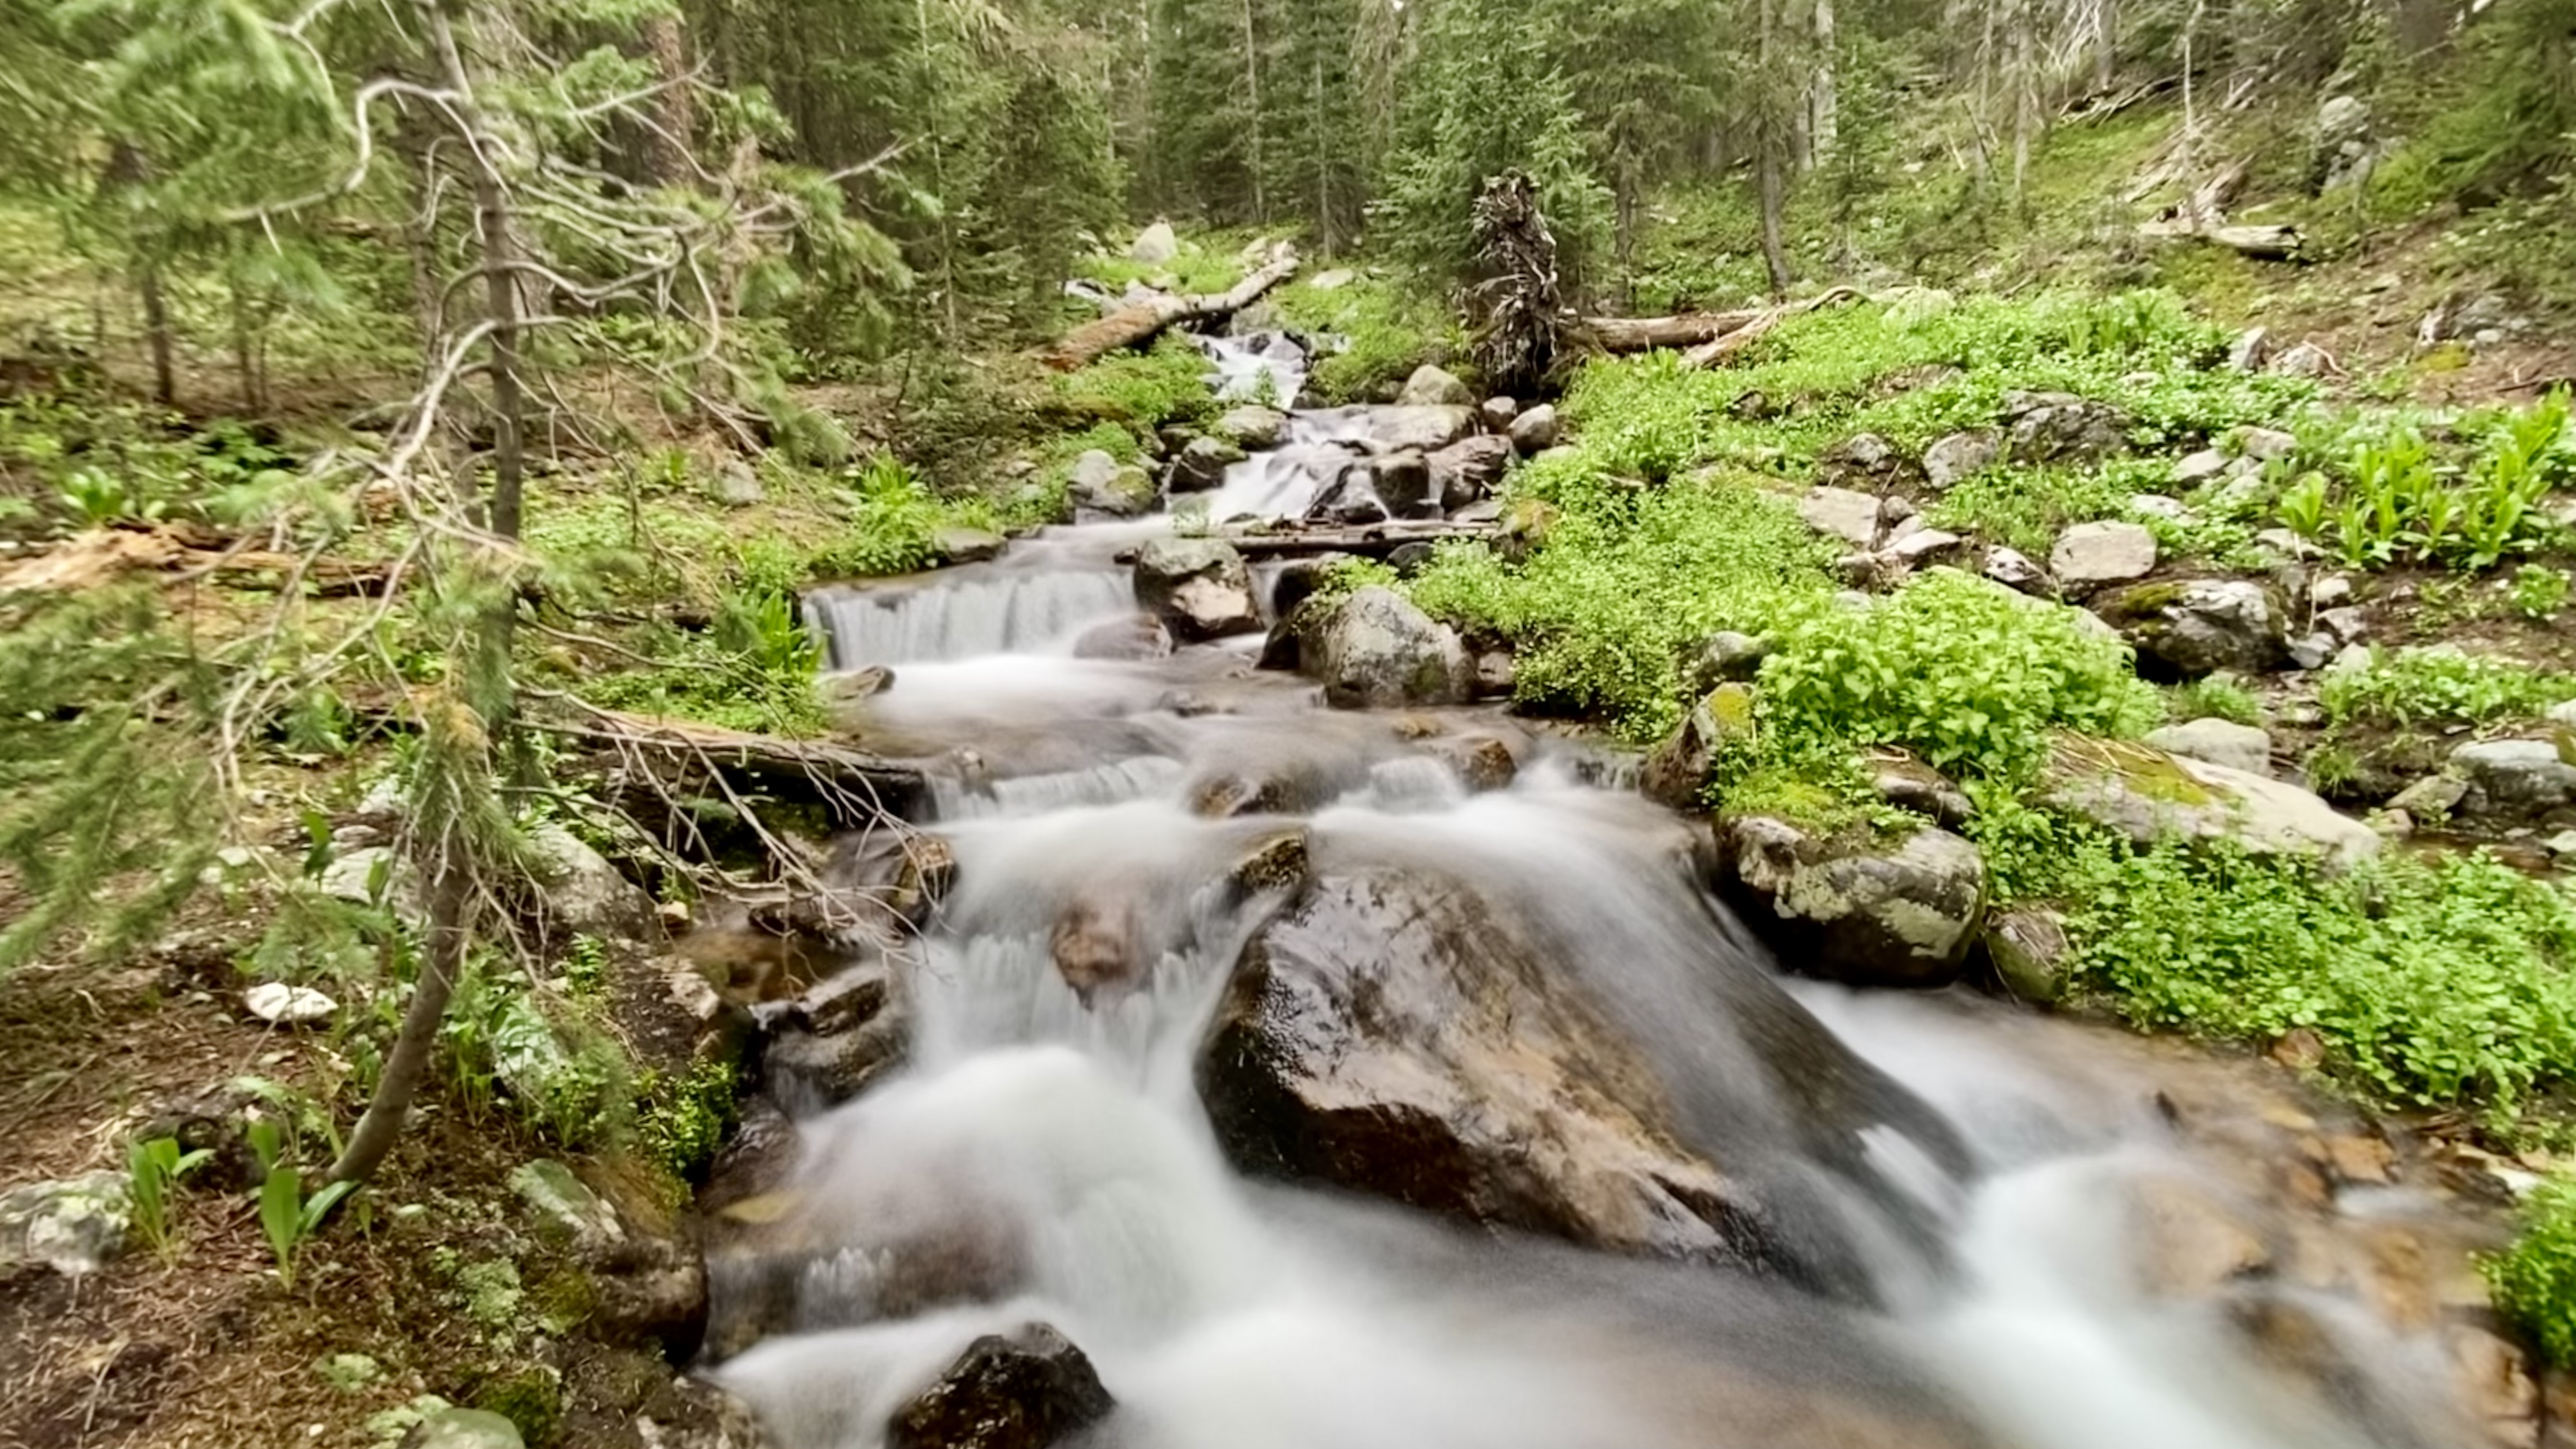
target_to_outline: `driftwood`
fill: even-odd
[[[2159,240],[2188,239],[2226,248],[2257,260],[2294,261],[2302,259],[2303,237],[2293,224],[2228,224],[2213,222],[2195,224],[2188,218],[2170,218],[2141,224],[2140,235]]]
[[[1583,326],[1599,350],[1612,353],[1628,353],[1662,348],[1683,349],[1711,343],[1763,317],[1763,309],[1710,313],[1693,313],[1647,318],[1592,317],[1584,319]]]
[[[1473,324],[1472,357],[1489,385],[1507,394],[1527,395],[1545,387],[1556,366],[1570,315],[1563,301],[1557,262],[1557,244],[1541,207],[1536,184],[1522,171],[1508,170],[1488,180],[1471,208],[1472,231],[1477,245],[1479,279],[1467,291],[1468,310]]]
[[[1702,345],[1690,349],[1682,355],[1683,366],[1691,368],[1703,368],[1726,362],[1759,340],[1786,319],[1858,299],[1863,295],[1854,287],[1835,287],[1815,297],[1779,306],[1759,314],[1741,326]]]
[[[75,591],[98,586],[130,573],[160,573],[179,581],[211,576],[238,587],[284,588],[294,584],[320,596],[379,593],[389,577],[390,565],[383,562],[303,556],[245,547],[185,526],[164,525],[145,528],[111,527],[86,531],[57,546],[0,569],[0,594]]]
[[[1245,308],[1296,272],[1299,263],[1293,248],[1283,244],[1274,251],[1272,259],[1226,293],[1194,296],[1166,295],[1116,310],[1071,332],[1042,354],[1040,359],[1053,370],[1070,371],[1086,365],[1111,352],[1142,345],[1172,325],[1186,321],[1226,317]]]
[[[788,739],[690,721],[638,715],[584,706],[578,720],[530,718],[531,727],[568,739],[613,750],[630,763],[681,778],[710,775],[742,779],[772,791],[816,800],[844,825],[863,824],[885,815],[905,816],[916,804],[924,783],[919,769],[833,741]]]
[[[1499,532],[1497,525],[1424,520],[1349,527],[1308,528],[1263,532],[1226,532],[1219,535],[1247,559],[1274,558],[1338,552],[1375,557],[1386,555],[1405,544],[1453,539],[1493,539]]]

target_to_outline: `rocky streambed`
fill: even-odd
[[[1157,503],[1099,478],[1092,518],[942,574],[817,597],[855,726],[930,777],[922,820],[835,843],[829,896],[791,914],[821,960],[766,990],[768,1099],[710,1187],[708,1364],[783,1445],[1502,1446],[1778,1445],[2532,1445],[2557,1432],[2537,1379],[2492,1324],[2467,1254],[2492,1232],[2456,1165],[2306,1095],[2287,1070],[2137,1040],[1965,992],[1882,991],[1818,980],[1946,982],[1983,937],[1972,901],[1945,915],[1890,871],[1951,872],[1939,838],[1840,876],[1797,843],[1738,829],[1722,840],[1635,790],[1624,767],[1504,715],[1509,669],[1383,589],[1318,600],[1307,566],[1256,562],[1152,509],[1209,496],[1208,515],[1473,516],[1483,485],[1419,480],[1443,449],[1510,456],[1516,411],[1421,400],[1399,409],[1284,416],[1241,457],[1181,455]]]

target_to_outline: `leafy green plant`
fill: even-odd
[[[2498,1310],[2521,1329],[2549,1364],[2562,1368],[2576,1363],[2576,1177],[2562,1171],[2543,1178],[2522,1201],[2518,1235],[2504,1251],[2480,1257],[2479,1268],[2487,1281]]]
[[[186,1175],[207,1161],[211,1154],[206,1148],[183,1152],[173,1138],[158,1137],[131,1141],[128,1148],[128,1189],[134,1227],[149,1248],[167,1259],[173,1248],[171,1213],[173,1194]]]
[[[2448,645],[2390,650],[2373,647],[2367,660],[2328,669],[2320,678],[2320,699],[2332,728],[2367,722],[2407,727],[2448,723],[2482,725],[2510,718],[2533,716],[2576,693],[2576,678],[2493,658],[2472,655]]]
[[[316,1233],[331,1211],[358,1185],[346,1180],[327,1183],[307,1197],[301,1174],[284,1153],[281,1128],[273,1119],[260,1119],[250,1124],[249,1139],[264,1176],[257,1198],[261,1228],[276,1260],[276,1272],[282,1287],[294,1288],[296,1263],[303,1243]]]
[[[2220,673],[2182,683],[2174,687],[2168,697],[2168,716],[2174,722],[2183,723],[2202,718],[2216,718],[2240,725],[2259,726],[2264,723],[2264,713],[2258,698],[2236,676]]]
[[[2526,564],[2517,570],[2511,585],[2510,596],[2514,608],[2527,618],[2537,622],[2546,622],[2554,618],[2567,604],[2571,589],[2571,576],[2563,569],[2536,564]]]

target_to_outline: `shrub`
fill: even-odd
[[[1301,281],[1277,293],[1276,310],[1286,325],[1320,342],[1328,339],[1333,345],[1316,357],[1310,375],[1310,387],[1323,402],[1336,405],[1367,401],[1392,390],[1420,366],[1456,355],[1463,348],[1456,324],[1431,298],[1364,272],[1342,287],[1320,291]]]
[[[1150,438],[1161,425],[1174,422],[1204,423],[1216,414],[1216,400],[1206,378],[1211,368],[1203,355],[1185,339],[1166,334],[1149,350],[1114,353],[1051,382],[1061,404],[1075,416],[1122,425],[1139,440]]]
[[[2483,725],[2511,718],[2536,716],[2555,703],[2576,696],[2576,677],[2537,670],[2506,660],[2470,655],[2450,645],[2388,651],[2374,647],[2366,663],[2333,666],[2321,676],[2320,699],[2332,728],[2367,722],[2408,727],[2445,724]]]
[[[2479,1260],[2499,1311],[2523,1330],[2549,1364],[2563,1368],[2576,1363],[2576,1176],[2560,1173],[2545,1178],[2522,1203],[2520,1232],[2506,1250]]]

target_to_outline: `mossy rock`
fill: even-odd
[[[2305,855],[2343,866],[2377,854],[2382,841],[2369,827],[2336,813],[2322,798],[2298,786],[2222,766],[2181,758],[2136,742],[2067,737],[2057,744],[2037,794],[2040,804],[2123,834],[2144,846],[2170,840],[2231,845],[2258,854]]]
[[[560,1435],[564,1414],[563,1378],[557,1370],[544,1364],[523,1364],[500,1369],[482,1380],[468,1398],[473,1408],[501,1416],[516,1427],[529,1449],[547,1449]]]

